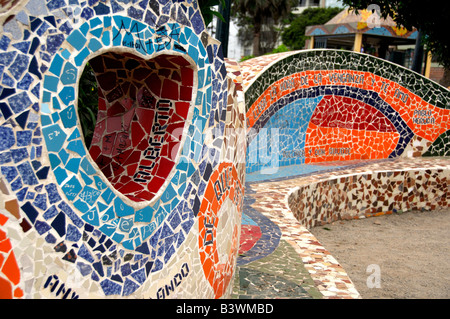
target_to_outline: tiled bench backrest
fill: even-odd
[[[395,158],[401,156],[447,156],[450,150],[449,139],[450,91],[425,77],[401,66],[369,55],[340,50],[306,50],[258,57],[241,63],[244,85],[247,115],[247,173],[296,164],[313,164],[328,161],[338,161]]]

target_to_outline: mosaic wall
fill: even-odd
[[[367,55],[346,51],[324,50],[308,50],[256,58],[241,63],[244,80],[248,137],[247,160],[247,173],[258,172],[270,174],[279,167],[291,165],[335,161],[394,158],[400,156],[446,156],[450,148],[448,143],[450,106],[450,91],[422,76],[398,65]]]
[[[230,296],[238,249],[245,168],[245,111],[239,64],[223,59],[220,44],[208,35],[196,1],[126,1],[31,0],[9,2],[8,10],[1,11],[0,62],[0,298],[197,298],[217,298]],[[89,148],[85,142],[77,110],[79,80],[87,62],[93,68],[98,86],[98,106],[97,123]]]
[[[324,174],[317,177],[306,177],[293,189],[287,198],[288,206],[297,220],[308,229],[313,227],[331,223],[337,220],[343,220],[356,219],[409,211],[428,211],[450,207],[450,197],[447,184],[450,176],[448,160],[444,159],[440,160],[422,158],[418,161],[412,161],[406,158],[399,158],[393,161],[381,162],[364,167],[338,173]]]

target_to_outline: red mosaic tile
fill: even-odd
[[[90,153],[104,174],[118,191],[133,200],[138,201],[151,199],[168,176],[174,166],[180,145],[180,141],[188,113],[192,97],[194,72],[187,60],[179,56],[160,55],[149,62],[129,54],[121,55],[110,53],[93,59],[92,65],[99,83],[99,106],[98,121],[90,148]],[[121,84],[117,83],[120,78]]]

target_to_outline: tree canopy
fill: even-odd
[[[223,0],[198,0],[198,2],[206,27],[211,23],[214,17],[215,16],[222,20],[223,20],[223,17],[220,12],[215,9],[216,6],[225,6],[225,1]]]
[[[343,8],[338,8],[306,8],[301,14],[296,17],[290,22],[290,26],[284,29],[281,36],[283,44],[284,44],[292,50],[297,50],[304,49],[305,43],[307,36],[305,36],[306,27],[313,25],[320,25],[326,23],[340,12]]]

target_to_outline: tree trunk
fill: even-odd
[[[261,24],[256,24],[255,22],[254,29],[253,48],[253,56],[257,57],[258,56],[260,55],[260,40],[261,28]]]
[[[439,84],[447,88],[450,88],[450,70],[449,68],[445,68],[444,70],[444,74],[442,79],[440,80]]]
[[[225,23],[221,19],[217,19],[217,31],[216,38],[220,41],[222,45],[223,55],[224,57],[228,57],[228,53],[229,31],[230,22],[231,6],[231,0],[225,0],[225,8],[221,5],[219,5],[219,12],[223,17],[225,19]]]
[[[412,70],[420,74],[422,74],[423,55],[423,51],[422,34],[421,30],[418,30],[418,33],[415,46],[414,53],[412,68]]]

